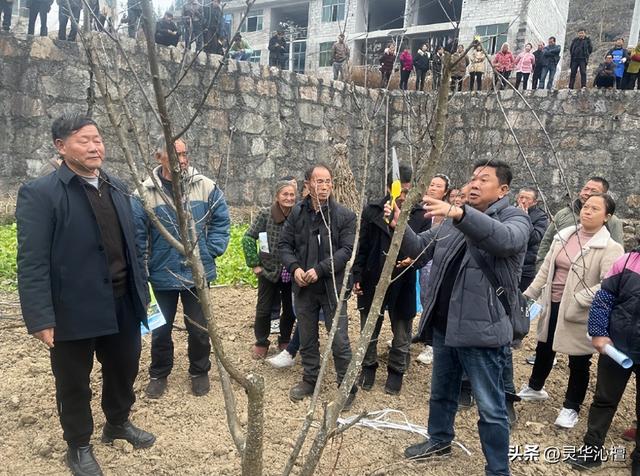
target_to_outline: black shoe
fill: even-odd
[[[463,408],[470,408],[474,406],[474,400],[471,388],[463,383],[460,393],[458,401],[458,405]]]
[[[102,476],[103,473],[92,451],[92,445],[77,447],[68,447],[65,459],[66,463],[74,476]]]
[[[156,399],[161,397],[165,393],[167,386],[167,377],[161,378],[151,378],[145,390],[145,393],[148,398]]]
[[[134,426],[129,420],[121,425],[113,425],[106,421],[103,431],[101,441],[104,443],[112,443],[116,439],[123,439],[127,441],[136,449],[150,448],[156,440],[155,435]]]
[[[422,443],[413,445],[405,449],[404,454],[405,458],[410,459],[424,459],[436,456],[443,456],[451,454],[451,443],[433,443],[428,439]]]
[[[403,379],[403,374],[391,368],[388,368],[388,374],[384,389],[386,394],[393,395],[398,395],[401,391]]]
[[[514,426],[517,420],[517,414],[514,406],[514,402],[512,401],[506,401],[506,406],[509,424],[510,428]]]
[[[195,376],[191,376],[191,386],[193,395],[198,397],[203,396],[209,393],[210,389],[210,383],[209,379],[208,374],[202,374]]]
[[[302,400],[306,397],[312,395],[314,391],[315,385],[307,382],[303,380],[297,384],[292,387],[289,392],[289,397],[292,401],[297,402]]]
[[[574,469],[580,471],[591,469],[601,466],[602,462],[601,458],[599,455],[599,451],[597,447],[589,446],[585,445],[578,450],[575,454],[569,456],[565,461]]]
[[[362,389],[366,391],[370,391],[373,387],[375,382],[376,368],[377,367],[371,366],[367,367],[363,367],[359,379],[359,384]]]

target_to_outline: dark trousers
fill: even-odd
[[[580,70],[581,86],[584,89],[587,85],[587,77],[586,73],[587,65],[587,59],[571,59],[570,68],[569,89],[575,89],[575,82],[578,70]]]
[[[622,89],[622,81],[623,77],[621,77],[615,76],[615,79],[616,89]]]
[[[388,86],[392,72],[390,71],[383,71],[381,72],[382,76],[382,82],[381,87],[384,88],[388,87]]]
[[[470,72],[470,77],[469,90],[473,92],[474,86],[474,82],[477,86],[476,87],[477,92],[482,90],[482,81],[483,73],[481,72]]]
[[[210,360],[211,346],[208,333],[195,326],[191,321],[195,322],[206,329],[207,323],[194,288],[192,289],[161,291],[153,289],[158,304],[166,320],[166,324],[153,331],[152,335],[151,362],[149,373],[151,378],[165,378],[171,373],[174,359],[174,347],[172,339],[172,329],[177,309],[178,297],[181,300],[185,317],[185,324],[188,335],[189,374],[193,376],[205,374],[210,370],[211,364]]]
[[[416,91],[424,91],[426,81],[426,77],[428,70],[418,69],[416,69]]]
[[[203,31],[202,26],[198,23],[189,23],[185,28],[185,49],[190,51],[192,43],[196,43],[196,51],[201,51],[203,47]]]
[[[530,73],[517,72],[516,75],[516,80],[515,87],[517,90],[522,82],[523,85],[523,90],[527,90]]]
[[[321,309],[324,313],[326,330],[330,330],[336,313],[338,320],[338,328],[332,346],[332,350],[338,385],[341,383],[351,359],[352,355],[348,334],[348,322],[346,302],[342,303],[338,312],[336,312],[335,300],[315,289],[307,289],[303,288],[295,295],[295,305],[298,327],[300,335],[300,352],[303,369],[303,380],[315,386],[318,377],[320,366],[319,335],[319,314]]]
[[[139,8],[128,8],[127,13],[128,24],[127,22],[128,30],[128,36],[131,38],[135,38],[140,25],[142,14],[142,10]]]
[[[59,24],[58,39],[63,40],[76,41],[76,39],[78,28],[78,23],[80,20],[80,13],[81,9],[80,6],[72,6],[70,14],[66,5],[62,4],[59,8]],[[71,27],[68,38],[66,34],[66,28],[69,20],[71,20]]]
[[[623,395],[629,379],[632,373],[636,373],[636,419],[640,422],[640,367],[637,363],[632,368],[624,369],[609,357],[605,355],[600,355],[598,360],[597,379],[594,398],[589,410],[587,431],[584,437],[585,445],[600,447],[604,446],[607,434],[619,403]],[[636,450],[632,453],[633,460],[640,461],[638,450],[640,442],[640,432],[636,432]]]
[[[538,88],[538,84],[541,76],[542,71],[542,67],[540,67],[536,66],[534,69],[532,79],[532,89],[534,89],[534,90]]]
[[[280,317],[280,335],[278,339],[278,344],[287,344],[290,340],[292,331],[295,320],[295,316],[293,311],[291,295],[291,282],[285,283],[279,280],[276,284],[261,276],[258,276],[258,295],[254,328],[256,340],[255,346],[268,347],[270,344],[269,337],[270,333],[271,313],[275,302],[281,302],[282,306],[282,313]]]
[[[10,3],[6,0],[0,0],[0,14],[2,17],[2,30],[9,31],[11,25],[12,15],[13,2]]]
[[[389,352],[388,363],[388,367],[403,375],[407,369],[409,350],[411,339],[412,324],[413,318],[406,319],[398,318],[390,313],[390,319],[393,337],[391,348]],[[379,336],[384,319],[384,314],[379,314],[364,358],[362,364],[363,367],[378,367],[377,347]],[[361,315],[361,329],[363,329],[367,319],[368,313],[362,310]]]
[[[441,72],[436,72],[435,70],[432,74],[432,90],[437,90],[440,88],[442,76]]]
[[[628,72],[623,75],[622,89],[627,90],[632,90],[636,88],[636,83],[638,83],[638,87],[640,90],[640,73],[628,73]]]
[[[49,4],[45,2],[41,2],[37,3],[34,2],[29,9],[28,30],[28,35],[34,35],[35,27],[35,23],[38,16],[40,16],[40,36],[47,36],[48,32],[47,25],[47,15],[50,8]]]
[[[505,71],[503,72],[494,74],[494,87],[501,89],[499,90],[504,90],[507,83],[510,77],[511,73],[511,71]]]
[[[93,431],[93,421],[90,403],[92,395],[90,384],[90,377],[94,360],[94,353],[101,365],[102,387],[102,395],[101,406],[108,422],[115,425],[120,425],[128,420],[131,407],[135,401],[133,385],[137,375],[141,349],[140,322],[135,316],[133,304],[129,295],[116,299],[116,314],[120,333],[73,341],[56,341],[50,352],[52,370],[55,378],[57,408],[63,432],[63,437],[69,446],[75,447],[88,445]]]
[[[547,342],[538,342],[536,349],[536,357],[531,376],[529,380],[529,387],[535,390],[539,390],[543,388],[545,382],[553,367],[553,363],[556,353],[553,349],[553,339],[557,323],[558,313],[560,303],[551,303],[549,327],[548,330]],[[579,412],[580,407],[584,400],[588,386],[589,380],[589,369],[591,362],[591,355],[569,356],[569,368],[570,372],[563,407]]]
[[[401,72],[400,88],[403,90],[407,90],[408,88],[408,83],[411,73],[410,69],[409,71],[402,69]]]
[[[457,89],[457,91],[462,91],[463,81],[464,78],[461,76],[453,76],[451,77],[450,86],[450,91],[453,92]]]
[[[487,475],[509,475],[509,429],[504,390],[503,375],[507,346],[495,348],[463,347],[449,347],[444,344],[445,336],[434,328],[433,339],[433,350],[434,356],[431,381],[431,393],[429,403],[428,430],[432,442],[438,444],[451,443],[454,438],[454,423],[457,410],[463,372],[467,374],[478,408],[479,417],[478,424],[478,431],[482,448],[486,461],[485,471]]]

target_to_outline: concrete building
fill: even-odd
[[[402,40],[414,50],[424,43],[429,43],[433,46],[446,44],[457,36],[462,44],[468,44],[476,35],[482,38],[488,51],[493,54],[506,40],[517,51],[527,42],[536,42],[554,35],[562,46],[565,38],[569,0],[257,0],[243,30],[243,35],[255,49],[252,61],[268,64],[268,41],[281,24],[297,25],[291,36],[293,40],[291,66],[294,71],[310,73],[325,77],[330,75],[330,49],[340,31],[344,30],[352,52],[353,65],[373,65],[388,42]],[[226,7],[227,18],[234,31],[240,19],[245,2],[241,0],[231,0]]]

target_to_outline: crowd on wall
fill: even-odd
[[[337,331],[331,347],[339,387],[352,358],[347,301],[356,299],[361,330],[373,318],[374,328],[356,384],[349,388],[345,409],[351,409],[359,390],[368,391],[375,387],[381,361],[377,355],[381,327],[388,314],[393,336],[386,365],[384,391],[392,397],[401,393],[410,358],[410,345],[425,346],[418,359],[430,376],[428,438],[405,449],[406,459],[424,459],[451,454],[458,408],[476,405],[479,413],[478,431],[488,475],[510,475],[510,429],[518,420],[517,402],[547,401],[546,383],[559,352],[568,356],[569,370],[563,404],[554,423],[558,428],[573,429],[589,403],[584,443],[566,461],[576,469],[599,467],[606,459],[607,433],[631,374],[640,371],[640,247],[624,253],[622,227],[608,181],[600,176],[585,177],[584,186],[554,215],[540,204],[537,187],[524,187],[512,194],[513,171],[505,161],[493,159],[475,163],[466,182],[455,185],[444,172],[434,176],[422,194],[422,200],[408,211],[408,220],[389,286],[379,308],[373,308],[375,291],[407,196],[416,185],[412,168],[398,163],[387,179],[387,191],[364,206],[357,240],[355,212],[335,200],[333,171],[326,164],[314,164],[303,177],[285,176],[274,182],[273,202],[256,215],[241,242],[245,260],[259,280],[251,356],[282,370],[294,366],[299,353],[302,377],[289,388],[288,397],[295,403],[313,395],[320,371],[320,326],[328,330],[337,319]],[[167,323],[153,330],[146,397],[157,400],[165,395],[174,365],[172,327],[181,301],[187,332],[188,370],[193,396],[201,397],[210,391],[211,349],[206,314],[196,282],[210,282],[216,278],[216,259],[225,253],[230,237],[230,215],[220,186],[190,165],[188,144],[180,138],[169,152],[161,136],[153,152],[157,165],[133,195],[117,177],[102,168],[106,148],[96,122],[79,114],[65,114],[52,123],[52,138],[59,157],[50,173],[19,188],[16,210],[18,237],[18,287],[26,330],[49,348],[60,421],[68,448],[65,460],[74,475],[102,475],[90,443],[93,430],[90,377],[95,354],[102,367],[102,408],[106,418],[101,441],[127,440],[135,449],[152,447],[156,436],[134,425],[130,418],[141,349],[141,326],[148,327],[147,309],[151,290]],[[189,267],[174,240],[179,239],[173,196],[181,189],[192,212],[195,241],[202,267]],[[516,391],[512,349],[519,347],[536,318],[536,348],[530,378]],[[589,370],[596,352],[598,369],[592,402],[586,402],[587,389],[593,382]],[[276,354],[269,357],[273,313],[278,317]],[[632,453],[632,475],[640,476],[640,453]],[[640,443],[636,429],[631,426],[624,436]],[[349,276],[345,270],[355,249],[355,260]],[[169,153],[174,153],[180,167],[172,168]]]
[[[483,90],[483,78],[489,78],[490,88],[505,90],[506,83],[515,78],[514,89],[553,89],[562,50],[555,37],[550,37],[546,43],[540,42],[535,46],[531,43],[526,43],[521,51],[513,52],[510,43],[504,43],[494,55],[489,55],[480,41],[475,40],[468,52],[455,42],[446,46],[436,46],[433,52],[429,44],[424,44],[413,54],[407,45],[398,56],[395,43],[389,43],[379,60],[383,88],[387,85],[394,70],[400,72],[400,89],[408,89],[409,78],[414,74],[416,90],[424,91],[427,84],[425,78],[430,74],[432,90],[437,90],[441,84],[443,62],[446,48],[452,53],[451,91],[462,91],[464,78],[469,78],[468,91]],[[607,89],[640,89],[640,45],[625,47],[623,38],[616,39],[612,48],[601,58],[596,59],[598,65],[592,79],[592,86]],[[588,87],[587,67],[594,51],[593,43],[584,30],[580,30],[568,49],[570,64],[569,89],[575,89],[578,78],[581,89]]]

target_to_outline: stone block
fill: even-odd
[[[264,154],[265,152],[265,147],[264,140],[261,138],[256,138],[252,140],[251,145],[251,155],[255,156]]]
[[[67,58],[49,37],[34,37],[31,47],[30,57],[50,61],[54,61],[59,62],[67,60]]]
[[[300,86],[299,89],[299,95],[302,100],[314,101],[314,102],[318,101],[318,90],[316,86]]]
[[[315,126],[319,127],[323,125],[324,115],[324,109],[320,106],[315,104],[309,103],[300,103],[298,106],[300,121],[304,124]]]
[[[307,130],[305,133],[305,141],[309,142],[320,143],[326,143],[329,137],[327,129],[317,129]]]
[[[246,75],[248,76],[240,76],[237,83],[239,88],[237,90],[241,93],[254,93],[256,85],[255,84],[255,80],[252,76]]]
[[[259,134],[263,132],[265,126],[263,117],[255,113],[249,112],[244,112],[239,115],[234,124],[238,131],[253,134]]]
[[[20,94],[12,95],[11,102],[11,107],[10,112],[13,116],[23,118],[32,118],[46,115],[42,101],[38,98],[31,97]]]
[[[259,79],[256,85],[256,92],[261,95],[268,96],[276,96],[277,92],[277,88],[275,82],[271,81]]]

